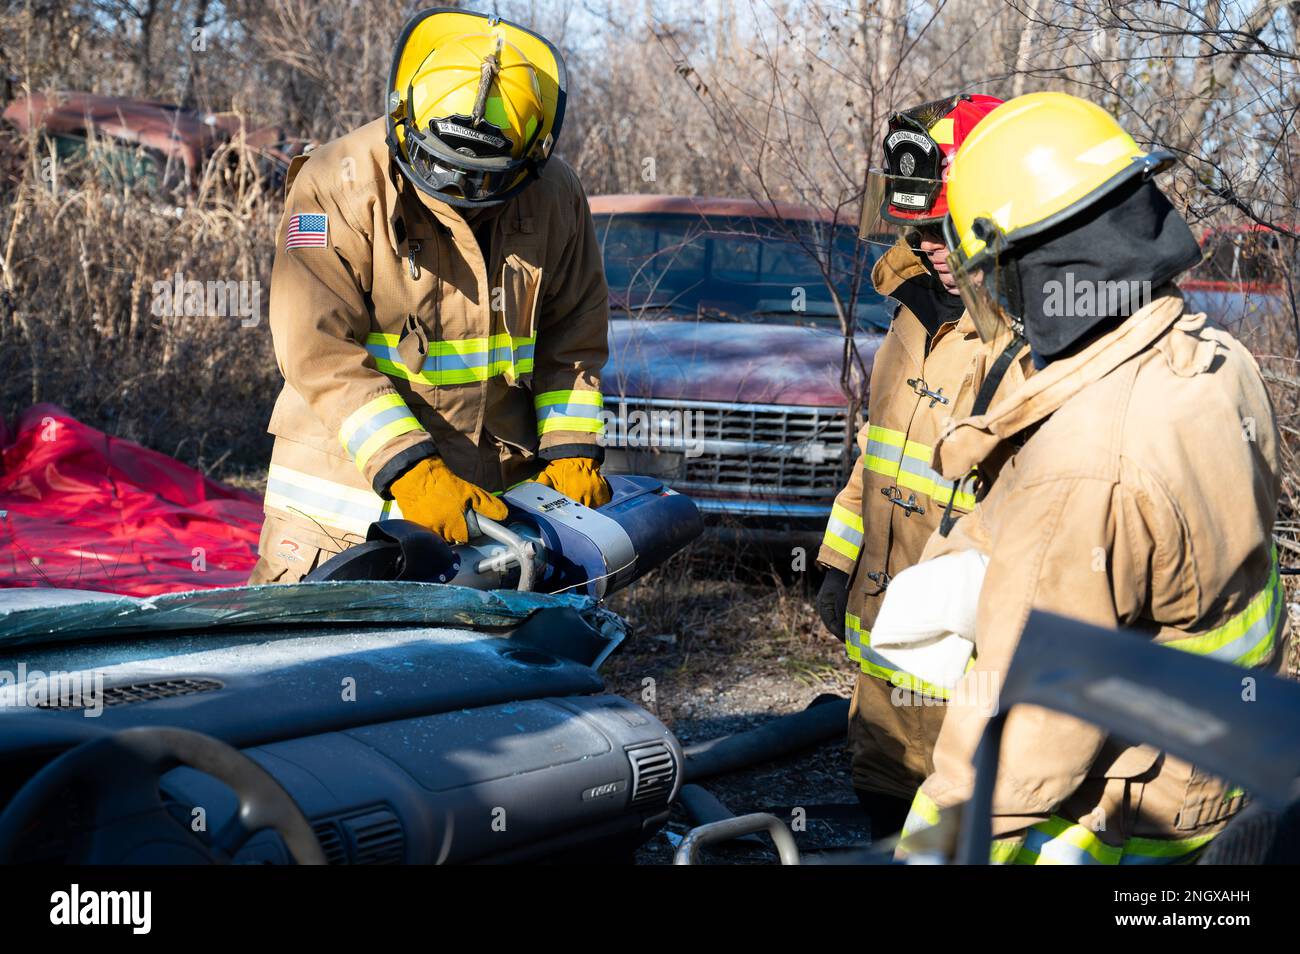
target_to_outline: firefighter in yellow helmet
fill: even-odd
[[[467,538],[466,510],[501,519],[507,510],[494,493],[526,479],[535,479],[591,507],[607,503],[610,491],[602,476],[600,373],[607,356],[608,303],[600,251],[584,193],[573,171],[552,153],[564,115],[566,76],[561,56],[543,37],[505,20],[457,10],[420,12],[407,24],[396,47],[388,86],[387,115],[293,161],[272,279],[270,321],[278,363],[286,379],[268,428],[275,437],[265,502],[266,517],[251,583],[298,581],[325,558],[363,540],[371,521],[402,516],[457,542]]]
[[[871,272],[874,289],[898,302],[889,331],[873,358],[867,422],[858,436],[861,452],[849,481],[837,497],[817,560],[826,570],[817,601],[824,624],[845,642],[846,653],[858,669],[848,728],[853,784],[877,838],[896,832],[902,824],[913,794],[930,769],[930,755],[942,720],[945,689],[884,662],[871,647],[871,627],[891,576],[918,561],[927,540],[949,513],[949,519],[974,507],[974,480],[941,480],[931,467],[931,448],[948,421],[968,415],[981,395],[986,404],[1001,380],[1018,385],[1028,364],[1022,343],[1009,332],[993,347],[983,344],[964,308],[949,269],[941,227],[948,208],[944,181],[949,161],[966,136],[1002,101],[988,95],[959,95],[913,107],[892,117],[883,140],[884,165],[870,176],[861,230],[864,241],[889,244]],[[984,475],[986,484],[997,471],[991,460]]]
[[[1252,355],[1233,337],[1186,310],[1174,277],[1200,260],[1189,226],[1152,181],[1172,157],[1143,150],[1100,106],[1050,91],[1016,98],[991,113],[957,151],[949,178],[947,233],[954,273],[975,325],[988,337],[1015,328],[1027,338],[1037,370],[1018,390],[1003,393],[986,412],[960,422],[936,447],[936,469],[959,476],[1007,440],[1022,444],[986,497],[945,536],[933,537],[922,562],[908,574],[973,551],[986,562],[969,632],[955,633],[974,642],[974,663],[956,685],[934,752],[934,770],[915,797],[899,850],[905,854],[945,830],[944,811],[967,800],[972,786],[971,758],[1031,608],[1121,629],[1174,651],[1204,655],[1248,668],[1274,666],[1282,656],[1286,615],[1271,536],[1280,489],[1279,437],[1268,395]],[[995,862],[1102,864],[1161,863],[1190,860],[1244,803],[1242,791],[1182,760],[1059,714],[1024,706],[1008,714],[994,799]],[[920,612],[887,597],[880,616]]]

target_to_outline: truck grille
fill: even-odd
[[[767,499],[778,498],[807,502],[830,499],[846,482],[853,457],[846,453],[847,414],[839,408],[606,398],[606,409],[613,421],[606,434],[607,446],[629,451],[629,470],[653,474],[685,492],[702,491]],[[647,422],[638,431],[638,421]]]

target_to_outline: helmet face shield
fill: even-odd
[[[1008,330],[1020,332],[1019,303],[1021,297],[1017,269],[1014,263],[1002,264],[996,255],[983,253],[970,260],[963,253],[950,216],[944,220],[944,237],[949,249],[948,264],[963,302],[982,341],[989,344],[1004,336]]]
[[[941,226],[941,219],[930,214],[945,184],[941,179],[901,176],[879,168],[869,171],[859,231],[861,240],[877,244],[892,245],[899,236],[915,230],[930,229],[938,233]]]
[[[513,188],[521,177],[527,174],[526,163],[505,158],[482,158],[452,153],[430,136],[409,128],[405,137],[407,166],[406,171],[415,184],[424,191],[453,196],[477,203],[489,201]]]

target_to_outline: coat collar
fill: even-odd
[[[925,274],[926,270],[916,253],[901,237],[873,266],[871,277],[873,286],[881,295],[888,296],[907,280]]]
[[[928,274],[926,267],[915,250],[901,238],[874,265],[871,277],[872,285],[879,294],[889,296],[908,280]],[[920,320],[904,306],[894,317],[893,327],[903,347],[918,365],[923,363],[926,352],[926,331]],[[967,337],[976,334],[975,325],[964,310],[957,322],[945,322],[934,335],[935,341],[947,334],[954,333]]]
[[[938,471],[947,476],[966,474],[988,456],[997,444],[1042,421],[1087,387],[1105,377],[1121,365],[1154,345],[1183,315],[1185,306],[1181,292],[1172,284],[1162,288],[1154,300],[1133,314],[1120,325],[1071,357],[1054,362],[1030,376],[1023,385],[1001,399],[985,414],[952,424],[936,445],[934,453]]]
[[[388,164],[383,199],[385,210],[390,226],[388,238],[395,254],[402,257],[407,254],[406,241],[411,240],[422,241],[431,238],[439,224],[463,242],[473,242],[473,234],[468,224],[452,206],[436,202],[423,202],[413,185],[407,182],[395,163],[390,160]]]

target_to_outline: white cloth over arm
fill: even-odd
[[[962,550],[906,568],[890,581],[883,603],[870,632],[870,648],[898,668],[933,685],[951,689],[964,673],[974,650],[977,609],[988,558],[975,550]]]

